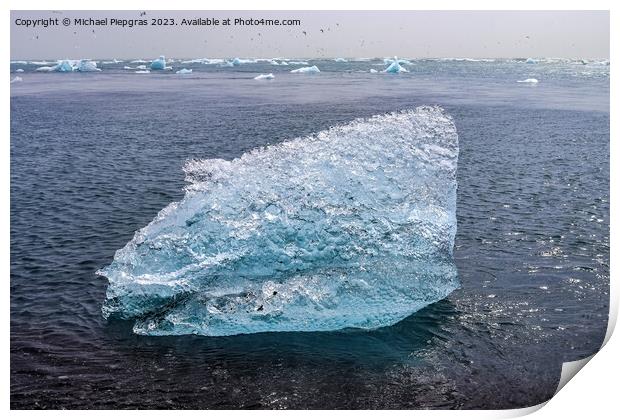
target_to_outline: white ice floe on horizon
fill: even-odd
[[[404,59],[399,59],[395,56],[394,58],[384,58],[383,63],[384,61],[384,65],[388,65],[388,66],[395,62],[396,62],[401,65],[412,65],[412,62],[408,60]]]
[[[288,64],[293,65],[302,65],[306,66],[309,65],[309,62],[305,61],[288,61]]]
[[[14,84],[13,83],[24,81],[23,80],[21,77],[17,76],[16,77],[10,80],[10,84]]]
[[[434,61],[449,62],[455,61],[453,62],[493,62],[497,61],[495,59],[487,58],[478,58],[458,57],[445,57],[441,58],[429,58],[424,60]]]
[[[533,78],[529,78],[522,80],[518,80],[517,83],[535,84],[539,83],[539,81],[537,79]]]
[[[234,66],[238,66],[244,64],[256,63],[257,60],[253,59],[241,59],[237,57],[232,60],[231,61],[232,65]]]
[[[320,72],[319,68],[315,65],[308,67],[304,67],[296,69],[289,71],[292,73],[320,73]]]
[[[140,74],[149,74],[150,72],[150,70],[138,70],[133,73]]]
[[[525,61],[526,64],[534,64],[538,63],[538,60],[537,60],[533,58],[527,58]]]
[[[280,62],[276,61],[278,60],[273,59],[266,62],[268,63],[268,64],[276,66],[284,65],[288,65],[290,64],[284,61]]]
[[[110,61],[102,61],[102,64],[116,64],[124,62],[122,61],[124,60],[120,60],[114,59]]]
[[[177,71],[176,70],[176,74],[190,74],[194,71],[191,69],[183,68]]]
[[[182,64],[203,64],[207,65],[212,64],[220,64],[225,63],[226,60],[219,58],[196,58],[198,59],[184,60],[179,62]]]
[[[150,69],[153,70],[164,70],[166,67],[166,61],[165,56],[161,55],[158,59],[152,61],[150,65]]]
[[[132,61],[129,63],[135,64],[148,63],[148,61],[140,59],[137,59]]]
[[[369,72],[372,73],[377,73],[379,72],[375,69],[370,69]]]
[[[334,58],[334,60],[332,61],[337,62],[347,62],[349,61],[344,58],[338,57],[340,58]]]
[[[24,72],[24,70],[20,68],[19,68],[15,70],[15,72],[20,73]]]
[[[11,61],[10,64],[21,65],[26,65],[29,63],[26,61]]]
[[[268,74],[261,74],[255,77],[254,76],[254,80],[270,80],[275,78],[275,77],[272,72]]]

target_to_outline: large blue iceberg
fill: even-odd
[[[456,227],[456,207],[458,136],[451,117],[438,107],[422,107],[412,110],[361,119],[309,136],[258,149],[233,160],[212,159],[188,161],[185,167],[187,185],[184,198],[167,206],[123,248],[117,251],[112,264],[97,272],[110,280],[103,308],[103,316],[134,320],[134,333],[150,335],[194,334],[215,336],[272,331],[304,331],[335,330],[349,327],[374,328],[392,325],[425,306],[444,298],[459,285],[452,254]]]

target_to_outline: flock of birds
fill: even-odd
[[[293,32],[293,29],[287,29],[287,32],[297,38],[303,35],[306,38],[312,35],[306,30],[302,30],[296,33]],[[323,57],[326,53],[325,48],[321,47],[317,47],[314,52]],[[332,28],[328,26],[324,28],[319,28],[318,33],[325,34],[332,31]],[[359,39],[359,47],[364,47],[367,42],[363,39]],[[260,42],[264,39],[261,32],[259,32],[255,35]],[[139,17],[143,17],[147,15],[147,11],[139,11]],[[39,35],[36,34],[30,39],[35,40],[39,40]],[[94,38],[96,38],[96,33],[95,29],[91,29],[91,32]],[[281,49],[275,46],[274,51],[276,53],[280,53]],[[523,39],[531,40],[530,35],[524,35]],[[51,11],[55,14],[62,14],[62,11]],[[306,48],[311,48],[310,42],[305,44]],[[335,24],[336,29],[340,27],[340,25],[337,21]],[[250,42],[254,42],[255,38],[251,35]],[[78,31],[73,31],[73,35],[78,35]],[[235,39],[234,35],[230,35],[229,39]],[[497,41],[497,45],[501,45],[501,41]],[[487,49],[487,45],[483,45],[483,49]],[[431,52],[427,47],[427,55]],[[79,48],[79,46],[75,44],[74,48]],[[374,41],[370,41],[369,44],[374,44]],[[523,41],[517,41],[517,44],[521,43]],[[398,29],[403,30],[403,26]],[[206,38],[203,43],[207,43]],[[574,47],[574,43],[570,46]]]

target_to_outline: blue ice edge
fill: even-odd
[[[102,310],[104,317],[134,320],[135,334],[168,335],[192,334],[218,336],[274,331],[321,331],[351,328],[371,329],[392,325],[420,309],[447,296],[460,285],[452,256],[456,227],[458,136],[452,118],[440,107],[421,106],[416,109],[359,119],[315,134],[248,152],[233,161],[214,159],[188,161],[184,167],[187,183],[183,200],[169,204],[123,248],[117,251],[111,264],[97,272],[110,280]]]

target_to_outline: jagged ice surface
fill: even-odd
[[[310,136],[255,150],[231,161],[216,159],[189,161],[184,168],[188,184],[184,199],[166,206],[149,225],[138,231],[125,247],[116,252],[113,263],[98,272],[110,281],[102,311],[104,316],[135,320],[134,333],[153,335],[196,334],[217,336],[268,331],[301,331],[334,330],[348,327],[373,328],[391,325],[423,307],[444,298],[459,285],[452,252],[456,228],[456,174],[458,155],[458,137],[451,117],[438,107],[421,107],[413,110],[361,119]]]

